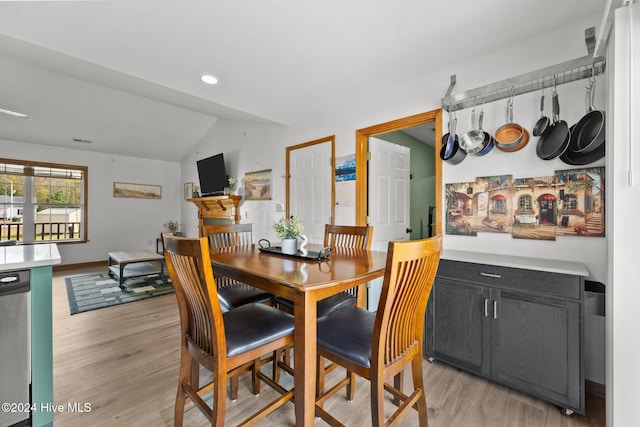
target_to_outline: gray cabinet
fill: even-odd
[[[517,390],[553,403],[571,412],[584,413],[584,376],[582,362],[583,276],[448,260],[442,259],[427,308],[425,353],[431,358],[463,369]]]

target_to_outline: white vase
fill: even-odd
[[[283,254],[296,255],[297,253],[297,239],[295,238],[285,238],[284,240],[283,238],[281,244],[282,248],[281,250]]]

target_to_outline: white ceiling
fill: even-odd
[[[296,123],[329,106],[332,100],[347,96],[351,98],[418,79],[440,69],[482,55],[586,17],[603,13],[603,0],[466,0],[448,1],[400,0],[331,0],[321,1],[281,0],[130,0],[126,1],[0,1],[0,107],[33,115],[33,120],[16,119],[0,114],[0,138],[149,158],[176,161],[188,153],[219,118],[243,119],[286,124]],[[215,86],[207,86],[198,81],[201,73],[213,73],[221,82]],[[73,138],[92,140],[91,144],[73,142]]]

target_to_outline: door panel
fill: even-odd
[[[290,183],[290,202],[289,210],[290,214],[299,217],[304,227],[304,233],[311,243],[322,243],[324,238],[324,225],[331,222],[332,208],[332,142],[325,142],[291,150],[289,163]]]
[[[374,228],[372,248],[376,250],[386,250],[389,240],[408,240],[409,236],[407,230],[410,226],[409,218],[410,208],[409,204],[410,148],[391,143],[375,138],[369,138],[369,149],[371,156],[369,163],[369,209],[370,223]]]

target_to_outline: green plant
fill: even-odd
[[[282,218],[278,221],[273,224],[274,229],[277,235],[282,239],[296,238],[301,234],[303,230],[303,226],[297,217],[293,216],[289,218]]]
[[[180,223],[176,220],[170,220],[167,224],[168,229],[169,227],[170,232],[175,234],[177,232],[180,230]]]

